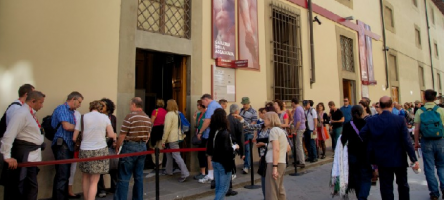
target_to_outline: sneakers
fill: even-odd
[[[233,180],[237,177],[236,174],[232,174],[232,179],[230,180]]]
[[[198,180],[202,179],[206,176],[200,173],[197,175],[193,177],[195,178],[193,179]]]
[[[249,170],[249,168],[243,168],[243,174],[248,174]]]
[[[179,169],[174,169],[173,172],[173,174],[180,173],[181,173],[181,170]]]
[[[202,183],[211,183],[212,179],[209,179],[211,178],[207,175],[203,178],[198,180],[200,181],[197,182]]]
[[[99,199],[100,198],[102,198],[106,197],[106,192],[102,191],[98,194]]]
[[[185,182],[187,178],[188,177],[181,177],[181,179],[180,177],[178,181],[181,183]]]

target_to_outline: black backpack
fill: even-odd
[[[5,133],[7,128],[6,119],[6,111],[11,107],[9,106],[16,105],[20,105],[21,107],[21,104],[17,102],[14,102],[10,104],[7,108],[0,121],[0,138],[3,137],[4,133]]]
[[[44,131],[45,138],[46,137],[48,140],[52,141],[57,131],[61,124],[61,123],[58,124],[56,128],[52,127],[51,122],[52,124],[52,115],[49,115],[45,117],[44,116],[41,126]]]

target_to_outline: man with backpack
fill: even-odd
[[[317,156],[315,140],[317,136],[317,135],[316,131],[314,131],[317,126],[317,118],[318,118],[316,110],[312,108],[313,104],[313,101],[309,100],[305,100],[304,99],[303,104],[305,111],[304,111],[306,119],[305,123],[306,129],[304,133],[304,137],[305,143],[308,153],[308,158],[306,161],[312,162],[317,162],[318,160]]]
[[[35,87],[30,84],[24,84],[19,88],[18,92],[19,98],[10,104],[2,117],[0,121],[0,138],[2,137],[6,130],[6,128],[12,118],[12,117],[16,110],[18,110],[24,103],[27,97],[29,92],[34,91]]]
[[[422,151],[424,166],[424,173],[426,177],[431,199],[438,199],[440,195],[440,189],[443,194],[444,192],[444,185],[441,185],[444,181],[444,152],[441,150],[444,146],[443,131],[444,113],[444,109],[435,104],[434,102],[437,96],[437,92],[432,90],[425,90],[424,97],[426,101],[425,105],[418,110],[415,115],[415,149],[422,147]],[[438,183],[436,179],[435,166],[438,173],[439,181],[441,183],[440,188],[438,188]],[[419,144],[419,134],[421,134],[421,147]]]

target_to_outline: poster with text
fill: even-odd
[[[239,30],[238,28],[239,34],[238,33],[239,39],[239,59],[248,59],[248,68],[253,69],[260,69],[259,63],[258,28],[257,0],[238,0],[239,4]]]
[[[235,5],[234,0],[212,0],[213,9],[212,12],[212,23],[213,27],[212,36],[212,44],[213,58],[220,58],[228,60],[235,60],[236,51],[235,38]]]

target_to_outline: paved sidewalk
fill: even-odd
[[[202,184],[192,178],[196,174],[191,174],[187,181],[183,183],[178,183],[178,178],[180,177],[180,173],[177,173],[172,176],[160,176],[160,200],[170,200],[179,199],[183,200],[203,198],[209,196],[214,195],[214,190],[210,190],[210,184]],[[154,174],[150,174],[151,177],[145,178],[144,183],[144,199],[149,200],[155,200],[155,185]],[[246,185],[250,185],[250,179],[251,174],[242,174],[241,165],[238,165],[237,178],[233,182],[233,188],[242,188]],[[305,168],[301,170],[298,168],[299,172],[303,172],[307,170],[324,164],[331,163],[333,159],[332,156],[331,150],[327,152],[327,157],[324,159],[319,159],[319,161],[315,163],[307,163]],[[260,185],[260,176],[255,172],[254,176],[256,184]],[[109,200],[113,199],[113,194],[109,193],[105,198],[96,198],[98,199]],[[294,172],[294,167],[290,165],[287,169],[287,174]],[[129,195],[128,199],[131,199],[131,194],[133,182],[131,180]],[[258,163],[256,161],[254,167],[257,172]],[[151,170],[145,170],[145,176],[148,175]],[[290,160],[289,162],[291,163],[294,161]]]

